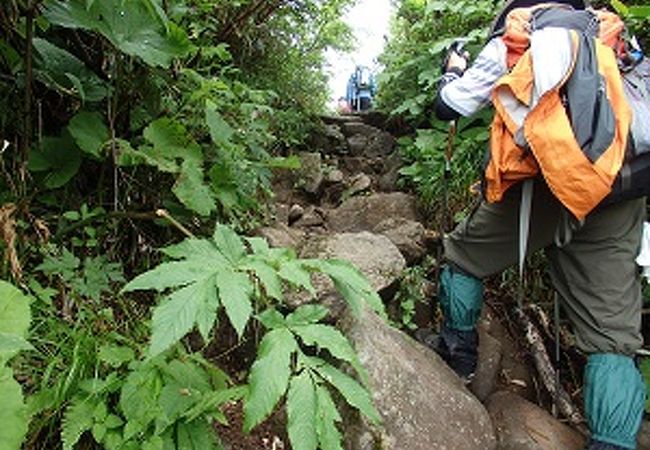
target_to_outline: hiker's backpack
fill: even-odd
[[[623,37],[625,25],[619,16],[606,10],[572,10],[572,14],[563,16],[567,9],[557,5],[541,4],[530,7],[513,9],[508,14],[505,21],[502,38],[507,48],[507,63],[509,68],[513,67],[529,47],[531,31],[564,22],[561,26],[585,31],[591,29],[602,43],[612,48],[618,59],[622,61],[628,57],[626,43]],[[650,195],[650,59],[643,57],[640,61],[622,72],[623,87],[627,101],[633,113],[632,123],[624,163],[612,185],[611,193],[602,201],[603,205]]]
[[[610,195],[605,199],[604,203],[612,203],[650,195],[650,58],[642,57],[639,62],[633,65],[630,69],[623,73],[623,87],[630,106],[633,112],[633,117],[626,157],[626,160],[615,181]]]

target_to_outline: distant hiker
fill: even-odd
[[[535,7],[535,0],[512,0],[495,20],[493,36],[469,68],[465,57],[453,51],[447,61],[435,107],[437,118],[449,121],[473,114],[492,100],[496,115],[491,127],[490,158],[485,171],[485,200],[444,239],[446,265],[441,270],[439,300],[444,316],[441,334],[428,342],[462,378],[471,379],[477,364],[478,335],[476,328],[482,305],[483,279],[518,263],[522,244],[531,253],[544,248],[550,263],[550,273],[562,305],[573,326],[578,347],[588,355],[583,392],[586,415],[591,434],[587,450],[634,449],[644,409],[645,387],[633,357],[643,342],[640,331],[642,299],[638,271],[634,261],[639,249],[645,211],[644,197],[601,206],[623,162],[631,118],[613,51],[598,39],[599,21],[595,12],[586,9],[582,0],[560,0]],[[507,13],[521,6],[527,8],[521,13],[530,20],[522,27],[504,27]]]
[[[348,81],[346,91],[346,99],[350,105],[352,111],[364,111],[371,108],[373,99],[376,93],[376,88],[374,76],[368,67],[362,66],[356,66]]]

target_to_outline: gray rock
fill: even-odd
[[[387,237],[366,232],[359,233],[345,233],[310,237],[302,247],[300,254],[301,258],[341,259],[351,262],[366,276],[374,289],[380,291],[393,284],[398,278],[406,266],[405,261],[398,250]],[[333,318],[340,317],[346,308],[346,303],[336,290],[333,283],[328,276],[318,273],[312,275],[312,283],[316,291],[318,301],[329,307]],[[287,296],[287,303],[294,308],[311,301],[312,297],[306,291]]]
[[[499,375],[501,368],[502,352],[501,343],[479,327],[479,358],[475,376],[471,382],[470,389],[475,396],[483,403],[496,389]]]
[[[402,167],[403,163],[402,159],[398,152],[395,151],[384,160],[384,166],[382,172],[382,174],[378,180],[378,189],[381,191],[388,192],[397,190],[397,184],[400,176],[399,171]]]
[[[351,197],[367,191],[371,188],[372,182],[371,178],[367,174],[361,173],[353,177],[350,181],[351,186],[347,189],[344,195]]]
[[[327,153],[333,153],[338,154],[347,152],[347,146],[346,139],[341,130],[339,126],[334,124],[330,124],[325,126],[324,132],[328,148],[322,149]]]
[[[305,211],[304,207],[298,204],[294,204],[290,207],[288,215],[288,222],[290,223],[294,222],[298,220],[304,215]]]
[[[337,169],[334,169],[327,173],[326,178],[326,182],[330,184],[335,184],[342,183],[344,179],[344,175],[342,171]]]
[[[378,448],[396,450],[434,450],[438,449],[471,450],[495,450],[496,440],[488,413],[478,400],[469,393],[460,380],[435,353],[422,346],[403,333],[391,327],[371,311],[364,311],[361,318],[347,317],[343,324],[343,328],[356,349],[362,364],[367,371],[374,402],[382,418],[382,424],[379,430],[371,428],[360,421],[348,420],[345,427],[346,448],[353,450],[373,450]]]
[[[293,249],[299,248],[304,237],[304,233],[298,230],[295,230],[283,224],[277,224],[276,226],[270,227],[263,227],[256,230],[254,234],[257,236],[265,238],[271,247],[279,248],[282,247],[295,248]]]
[[[304,191],[310,194],[318,194],[321,189],[324,177],[323,175],[321,154],[316,152],[303,152],[299,154],[301,162],[301,167],[297,173],[300,182]]]
[[[406,260],[408,265],[415,263],[423,258],[426,252],[425,245],[425,235],[426,231],[423,225],[419,222],[402,218],[393,217],[380,221],[373,231],[389,238],[398,248]]]
[[[414,197],[401,192],[393,193],[380,193],[367,196],[359,196],[350,198],[337,208],[329,211],[327,221],[330,229],[337,232],[372,231],[381,222],[389,218],[400,218],[412,221],[419,221]]]
[[[369,174],[379,174],[383,168],[383,162],[378,158],[371,159],[369,158],[358,156],[346,156],[341,159],[341,166],[349,173],[359,173],[361,172]]]
[[[500,391],[488,397],[487,408],[493,421],[499,444],[499,450],[583,450],[585,443],[585,438],[578,432],[556,419],[547,412],[534,404],[513,393],[505,391]]]
[[[349,149],[350,154],[354,156],[360,156],[364,155],[369,144],[369,140],[368,137],[360,134],[356,134],[347,138],[347,145]]]
[[[300,228],[319,227],[325,224],[325,214],[323,210],[319,208],[312,206],[308,206],[304,212],[299,219],[292,223],[292,227],[296,228]]]
[[[362,122],[348,122],[343,124],[342,129],[343,134],[347,137],[358,135],[366,137],[370,137],[377,134],[382,132],[382,130],[366,124]]]

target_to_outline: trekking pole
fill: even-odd
[[[447,144],[445,152],[445,157],[443,173],[443,217],[442,232],[445,232],[451,224],[451,219],[449,209],[449,183],[452,175],[451,164],[451,160],[453,153],[453,145],[457,129],[457,120],[453,120],[449,122],[449,129],[447,139]]]

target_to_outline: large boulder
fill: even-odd
[[[301,152],[299,156],[301,163],[301,167],[297,170],[298,182],[306,193],[314,195],[319,194],[321,189],[324,178],[321,153],[316,152]]]
[[[346,448],[353,450],[372,450],[378,448],[396,450],[434,450],[438,449],[471,450],[490,450],[496,448],[496,440],[489,415],[481,403],[471,395],[462,382],[436,354],[398,330],[391,327],[372,312],[365,310],[360,317],[347,316],[341,325],[352,342],[367,373],[374,402],[382,418],[380,429],[372,428],[359,419],[346,421]]]
[[[350,198],[337,208],[329,211],[327,221],[330,230],[338,232],[372,231],[381,222],[389,218],[403,219],[413,221],[418,221],[415,198],[408,194],[399,192],[379,193],[367,196],[359,196]]]
[[[499,444],[499,450],[583,450],[585,443],[585,438],[578,432],[556,419],[547,412],[534,404],[515,394],[507,391],[501,391],[490,396],[486,405],[494,424]]]
[[[304,244],[300,253],[301,258],[340,259],[349,261],[359,269],[368,279],[372,287],[377,291],[381,291],[394,283],[406,266],[406,262],[397,248],[387,237],[367,232],[358,233],[344,233],[328,235],[313,235]],[[332,281],[325,275],[316,272],[312,277],[312,283],[316,290],[319,301],[329,307],[333,317],[340,317],[344,311],[346,304],[336,290]],[[288,301],[290,305],[296,307],[311,300],[304,292],[299,295],[289,296]]]
[[[386,236],[396,245],[406,260],[408,264],[412,264],[422,259],[426,253],[425,240],[426,231],[423,225],[419,222],[402,218],[390,217],[378,223],[373,231]]]

